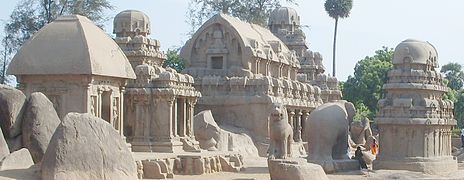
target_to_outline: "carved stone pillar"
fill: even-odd
[[[123,136],[124,136],[124,113],[123,115],[124,109],[124,96],[125,88],[123,87],[122,86],[120,90],[119,107],[119,118],[120,135]]]
[[[294,131],[294,141],[296,142],[300,142],[302,141],[301,136],[301,128],[302,130],[301,124],[302,116],[303,114],[301,110],[298,110],[298,113],[296,114]]]
[[[102,92],[104,91],[99,88],[98,90],[97,103],[97,117],[101,118],[102,104]]]
[[[193,138],[194,140],[194,130],[193,125],[194,111],[194,107],[197,101],[198,100],[194,98],[192,99],[187,99],[187,128],[186,126],[187,134],[188,136]]]
[[[303,138],[307,135],[304,134],[305,130],[305,126],[307,125],[305,125],[309,116],[309,115],[308,111],[303,111],[303,113],[301,121],[301,139],[305,139]]]
[[[177,129],[177,98],[173,98],[171,105],[171,118],[170,118],[172,126],[172,130],[174,137],[180,136],[179,135]]]
[[[288,122],[292,128],[293,130],[294,128],[294,121],[295,111],[292,109],[288,109]],[[295,139],[291,139],[292,141]]]
[[[169,109],[168,116],[169,117],[168,120],[169,127],[168,127],[170,132],[169,135],[171,139],[174,137],[176,132],[175,131],[175,120],[173,120],[173,114],[174,102],[175,98],[167,98],[167,103],[169,108],[167,109]]]

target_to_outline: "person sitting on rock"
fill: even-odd
[[[370,146],[371,153],[374,155],[376,155],[378,152],[379,145],[376,143],[376,139],[373,139],[373,141]]]
[[[366,164],[366,163],[363,158],[363,154],[360,146],[358,146],[356,151],[355,152],[355,157],[353,158],[357,159],[361,168],[362,169],[366,169],[368,168]]]

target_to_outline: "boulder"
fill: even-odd
[[[6,141],[8,145],[9,151],[10,152],[18,151],[19,150],[23,148],[24,147],[22,143],[22,135],[18,135],[17,137],[10,138],[6,138]]]
[[[216,145],[219,139],[220,139],[221,131],[222,131],[215,121],[210,110],[205,110],[194,116],[194,134],[196,139],[200,144],[200,148],[212,151],[218,150]]]
[[[40,162],[47,148],[51,138],[55,130],[61,122],[53,106],[53,103],[43,94],[39,92],[36,92],[31,94],[26,105],[26,109],[25,113],[23,117],[22,128],[22,138],[24,147],[30,151],[34,161],[36,163]]]
[[[90,114],[68,113],[53,135],[46,152],[41,163],[41,179],[68,179],[70,180],[77,179],[137,179],[137,168],[136,163],[126,144],[117,131],[107,122]]]
[[[304,160],[296,159],[268,159],[268,166],[271,180],[290,180],[288,179],[295,180],[328,180],[328,178],[320,165],[305,162]]]
[[[26,148],[24,148],[17,151],[13,152],[2,159],[0,163],[0,170],[19,169],[26,169],[34,165],[34,163],[30,153],[29,152]]]
[[[23,107],[26,101],[26,96],[20,91],[12,87],[4,85],[0,85],[0,125],[6,138],[10,138],[18,136],[21,132],[21,123],[23,111]]]
[[[258,156],[258,150],[254,144],[252,139],[249,134],[245,129],[231,126],[219,126],[215,121],[210,110],[206,110],[197,114],[194,118],[194,131],[196,140],[199,141],[201,148],[211,151],[232,151],[237,152],[245,156]]]
[[[7,142],[6,141],[4,137],[1,128],[0,130],[0,159],[2,159],[6,156],[10,154],[10,153]]]

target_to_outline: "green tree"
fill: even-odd
[[[334,39],[333,44],[333,70],[332,74],[335,78],[336,74],[336,62],[335,58],[336,54],[336,40],[337,34],[338,20],[341,18],[345,18],[349,17],[353,4],[353,0],[326,0],[326,1],[324,5],[326,11],[331,18],[335,19]]]
[[[462,65],[458,63],[449,63],[441,67],[441,69],[440,72],[445,74],[445,78],[448,80],[448,87],[454,90],[461,90],[464,84],[464,74]]]
[[[454,103],[454,107],[455,119],[457,120],[457,124],[459,128],[463,128],[464,126],[464,90],[461,90],[456,92],[456,99]]]
[[[368,119],[372,119],[377,111],[377,104],[378,100],[382,97],[383,92],[382,87],[386,83],[387,79],[387,75],[388,71],[392,69],[392,65],[391,60],[393,56],[393,49],[387,47],[383,47],[382,49],[375,51],[375,55],[371,56],[366,56],[363,60],[358,61],[354,69],[354,76],[349,76],[347,81],[343,84],[343,88],[342,90],[344,99],[354,103],[358,109],[363,109],[362,113],[367,114]],[[367,107],[367,110],[364,109],[364,106]]]
[[[170,67],[174,69],[178,72],[181,72],[185,67],[185,61],[181,58],[179,54],[180,48],[175,48],[173,49],[168,49],[166,53],[166,59],[163,63],[163,67]]]
[[[12,53],[12,49],[10,45],[7,43],[9,43],[8,38],[9,40],[10,36],[4,36],[6,37],[2,38],[1,43],[3,47],[4,48],[0,50],[0,53],[2,57],[1,61],[0,59],[1,64],[0,71],[1,69],[0,80],[0,84],[6,84],[9,82],[8,77],[6,74],[7,67],[9,59]]]
[[[106,10],[114,9],[108,0],[21,0],[10,15],[10,19],[5,26],[5,33],[12,38],[7,39],[13,50],[17,50],[20,46],[36,32],[46,24],[52,21],[61,15],[76,14],[82,15],[97,23],[101,27],[103,27],[103,22],[108,19],[104,14],[105,9]]]
[[[248,22],[265,26],[272,10],[276,8],[281,6],[282,1],[289,2],[295,4],[295,0],[190,0],[188,12],[187,14],[188,18],[188,23],[191,25],[192,29],[190,33],[192,33],[208,19],[214,15],[221,12],[227,14],[240,18],[240,19]]]

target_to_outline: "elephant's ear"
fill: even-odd
[[[353,121],[353,117],[355,116],[356,112],[356,110],[353,104],[353,103],[346,101],[344,105],[345,107],[346,112],[347,112],[349,124],[351,124]]]

